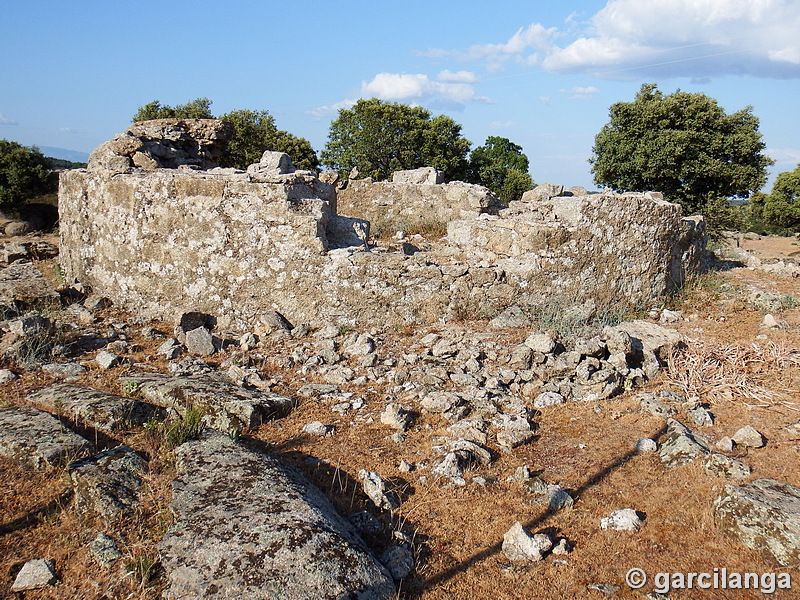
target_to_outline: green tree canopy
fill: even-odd
[[[769,227],[776,227],[790,229],[800,229],[800,163],[794,170],[780,173],[777,177],[769,195],[761,193],[755,194],[751,198],[750,211],[753,218]]]
[[[293,165],[298,169],[315,170],[319,166],[316,153],[308,141],[285,131],[278,130],[273,117],[266,110],[234,110],[219,117],[214,117],[211,111],[211,101],[206,98],[198,98],[185,104],[172,107],[155,100],[139,108],[132,120],[137,121],[166,118],[218,118],[231,123],[234,128],[234,133],[220,161],[221,166],[246,169],[248,165],[259,161],[264,151],[268,150],[284,152],[291,157]]]
[[[529,164],[528,158],[522,151],[522,147],[503,137],[489,136],[484,145],[476,148],[470,153],[469,176],[470,182],[482,185],[493,191],[505,203],[519,199],[525,191],[532,189],[533,182],[528,172]]]
[[[620,191],[661,191],[669,200],[680,202],[688,212],[700,211],[707,205],[730,197],[747,197],[766,183],[766,169],[773,161],[761,153],[765,148],[759,129],[759,122],[749,107],[728,115],[715,100],[701,93],[676,92],[667,96],[660,92],[655,84],[644,84],[632,102],[616,102],[610,109],[610,120],[596,136],[591,161],[595,182]]]
[[[361,174],[380,180],[388,179],[394,171],[431,166],[443,171],[447,180],[465,179],[467,172],[470,142],[461,136],[461,126],[447,116],[441,115],[433,117],[427,109],[398,103],[390,103],[373,98],[369,100],[359,100],[352,108],[340,110],[337,118],[331,123],[328,142],[321,155],[323,164],[344,174],[356,167]]]
[[[221,161],[221,166],[233,167],[244,169],[250,164],[258,162],[265,150],[284,152],[291,157],[293,165],[298,169],[315,170],[318,166],[318,159],[310,143],[305,139],[277,129],[273,117],[265,110],[258,111],[243,109],[230,111],[219,118],[232,124],[234,128],[234,134]]]
[[[185,104],[172,107],[165,105],[161,105],[160,101],[155,100],[139,108],[132,120],[134,122],[157,119],[172,118],[181,118],[185,119],[194,118],[214,118],[210,110],[212,102],[206,98],[198,98]]]
[[[0,139],[0,206],[4,209],[17,209],[25,200],[52,191],[53,183],[49,176],[50,161],[35,147],[26,147],[16,142]]]

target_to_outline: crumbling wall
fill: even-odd
[[[441,223],[444,227],[450,220],[472,218],[484,213],[495,213],[504,206],[491,191],[482,186],[456,181],[445,184],[430,183],[442,180],[432,168],[396,172],[392,181],[375,182],[371,178],[350,180],[344,189],[338,190],[337,197],[338,213],[367,220],[386,234],[401,230],[406,231],[427,223]]]
[[[618,194],[607,193],[576,196],[531,195],[532,200],[514,202],[497,216],[483,215],[479,218],[451,221],[448,226],[448,240],[465,251],[517,273],[532,270],[530,284],[555,289],[565,296],[583,297],[588,290],[597,302],[609,304],[622,300],[629,304],[645,303],[682,285],[687,273],[698,270],[706,235],[702,217],[683,219],[681,206],[663,201],[661,194],[651,192]]]
[[[229,123],[213,119],[160,119],[135,123],[123,133],[102,144],[91,153],[87,167],[92,170],[103,170],[109,173],[129,173],[134,168],[148,170],[163,168],[176,168],[180,166],[190,166],[202,169],[209,169],[215,167],[233,133],[233,128]]]
[[[696,268],[690,257],[702,238],[702,221],[694,221],[694,230],[681,219],[680,208],[645,194],[604,195],[519,203],[495,216],[480,213],[481,201],[475,201],[469,218],[450,223],[449,245],[411,255],[367,249],[368,224],[363,220],[337,216],[334,188],[307,172],[295,171],[282,155],[268,153],[246,172],[232,169],[198,170],[188,166],[147,170],[131,166],[115,173],[96,161],[91,168],[62,174],[60,189],[61,263],[67,278],[78,280],[145,318],[174,318],[192,310],[216,315],[219,327],[251,329],[266,311],[277,310],[295,322],[382,326],[394,323],[428,323],[457,318],[492,317],[511,304],[532,306],[561,296],[565,306],[589,303],[631,307],[651,302],[669,289],[674,273]],[[411,186],[422,202],[432,204],[461,185],[393,184]]]

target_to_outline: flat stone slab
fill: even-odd
[[[175,410],[182,415],[192,407],[202,410],[204,414],[203,421],[207,427],[224,432],[238,431],[248,427],[257,427],[266,421],[286,415],[294,405],[294,399],[279,394],[250,389],[235,384],[214,373],[181,376],[160,374],[142,374],[120,377],[122,383],[132,382],[138,385],[138,391],[145,400],[157,406]]]
[[[771,553],[781,565],[790,566],[800,564],[800,488],[772,479],[758,479],[744,485],[725,485],[723,493],[712,502],[715,524],[726,534],[752,549]]]
[[[104,431],[113,431],[125,429],[144,424],[154,416],[155,410],[153,406],[133,399],[79,386],[62,383],[44,388],[28,395],[30,401],[52,411],[60,411],[76,421]]]
[[[60,299],[54,287],[42,274],[34,264],[29,262],[17,261],[6,267],[0,267],[0,301],[12,302],[19,301],[29,304],[42,299]]]
[[[652,352],[659,356],[664,349],[677,344],[680,342],[680,335],[678,331],[673,329],[665,328],[659,325],[643,320],[634,320],[622,323],[614,327],[609,328],[609,331],[621,331],[627,333],[634,341],[634,346],[641,345],[641,349]]]
[[[171,600],[187,598],[261,600],[265,598],[333,600],[349,599],[374,600],[392,598],[395,591],[390,574],[372,555],[350,525],[337,512],[325,496],[299,473],[278,460],[234,441],[229,436],[213,433],[176,448],[177,470],[171,507],[176,520],[158,546],[167,581],[164,598]]]
[[[82,460],[69,464],[69,472],[75,495],[75,506],[79,515],[86,516],[98,514],[111,523],[119,517],[131,515],[138,504],[138,491],[142,484],[140,475],[147,470],[147,462],[127,446],[119,446]]]
[[[44,411],[31,407],[2,407],[0,411],[0,454],[14,458],[33,468],[41,469],[49,465],[60,464],[78,456],[88,453],[91,449],[91,444],[81,436],[64,427],[56,417]]]

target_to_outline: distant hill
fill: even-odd
[[[54,147],[38,146],[39,149],[42,154],[48,157],[65,160],[71,162],[88,163],[89,153],[77,151]]]

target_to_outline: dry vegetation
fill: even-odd
[[[718,567],[741,572],[781,572],[773,558],[748,549],[716,532],[709,505],[726,481],[707,475],[699,463],[666,471],[655,454],[637,454],[631,449],[638,438],[659,435],[664,420],[641,414],[631,392],[601,405],[573,403],[546,408],[538,417],[539,439],[467,474],[487,479],[486,487],[470,482],[465,488],[418,478],[428,471],[400,472],[399,461],[430,465],[431,449],[446,423],[431,415],[419,415],[400,445],[388,437],[392,432],[378,420],[387,395],[373,384],[351,390],[367,399],[368,407],[358,418],[340,417],[319,400],[301,400],[289,416],[244,433],[305,472],[347,514],[370,507],[354,478],[359,469],[372,469],[391,481],[403,500],[400,510],[380,515],[381,520],[412,535],[417,559],[416,573],[402,583],[399,597],[411,600],[468,599],[599,598],[603,594],[586,588],[589,583],[606,583],[620,587],[614,598],[644,598],[643,593],[630,591],[623,580],[628,569],[639,566],[652,576],[658,572],[709,572]],[[763,314],[745,304],[747,283],[800,298],[800,280],[777,279],[751,270],[737,269],[704,276],[672,303],[688,318],[678,325],[688,346],[671,357],[668,370],[645,390],[673,389],[710,405],[716,424],[702,430],[712,442],[750,423],[768,438],[767,447],[735,454],[754,469],[752,478],[771,477],[800,487],[799,434],[785,429],[800,420],[800,309],[790,307],[777,316],[786,322],[782,330],[766,331],[760,327]],[[44,556],[55,560],[60,583],[52,590],[26,593],[24,598],[157,598],[162,585],[154,543],[169,524],[169,483],[172,472],[169,443],[152,432],[136,431],[117,436],[152,459],[138,517],[109,529],[101,523],[81,523],[71,508],[65,469],[33,473],[7,460],[0,461],[0,597],[11,597],[10,582],[26,560]],[[523,568],[512,566],[500,550],[503,534],[517,519],[532,529],[568,537],[575,551]],[[575,507],[552,514],[530,503],[520,483],[505,481],[523,463],[573,493]],[[105,571],[89,557],[88,544],[104,528],[123,540],[124,557],[112,572]],[[642,530],[634,534],[600,530],[598,521],[616,508],[633,507],[647,516]],[[0,391],[2,404],[26,404],[26,391],[49,384],[51,377],[33,371]],[[381,333],[380,357],[406,352],[427,331],[391,330]],[[272,390],[290,395],[313,378],[270,367],[267,361],[262,370],[277,383]],[[734,599],[763,598],[759,591],[671,591],[669,599]],[[119,372],[91,371],[79,383],[120,394]],[[138,339],[139,325],[132,340],[143,347],[133,358],[165,369],[164,360],[154,354],[158,341]],[[301,426],[315,419],[337,427],[336,435],[319,439],[302,433]],[[466,321],[449,327],[485,331],[485,321]],[[512,343],[523,333],[486,333]],[[797,598],[798,592],[777,592],[769,597],[783,599]],[[380,548],[389,541],[383,536],[367,540]],[[126,317],[110,309],[105,315],[112,321]],[[800,585],[800,573],[791,571],[796,591]],[[171,325],[155,323],[157,330],[171,332]]]

